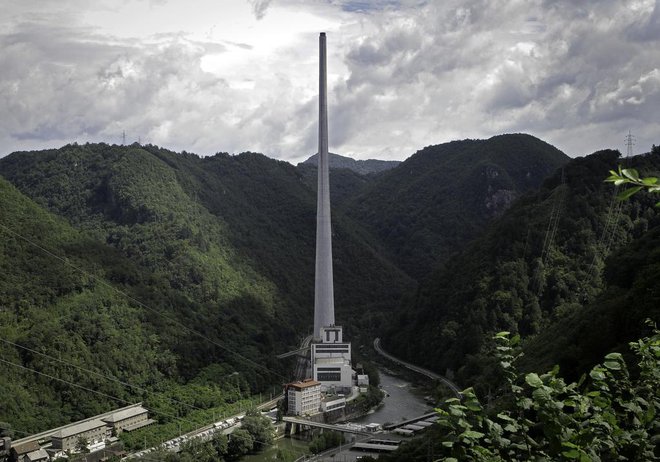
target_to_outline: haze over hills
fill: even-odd
[[[208,406],[231,399],[222,377],[240,370],[242,388],[257,391],[284,380],[290,365],[276,361],[273,354],[292,349],[311,328],[316,204],[314,167],[303,163],[297,167],[253,153],[201,157],[151,146],[90,144],[43,151],[15,153],[0,160],[3,232],[0,260],[7,277],[0,281],[3,338],[113,375],[165,394],[203,397]],[[622,342],[637,331],[637,319],[654,313],[655,294],[641,294],[656,273],[648,251],[656,243],[657,213],[642,197],[622,207],[616,228],[609,210],[613,188],[601,181],[617,161],[617,152],[606,152],[571,161],[558,150],[533,136],[517,134],[482,140],[465,140],[424,148],[390,171],[366,175],[340,168],[331,172],[333,199],[333,248],[337,318],[357,343],[368,344],[378,334],[393,351],[442,372],[449,368],[462,380],[482,383],[490,377],[485,351],[489,334],[505,327],[541,342],[529,346],[541,363],[558,360],[568,364],[571,354],[544,350],[543,331],[553,332],[574,317],[608,306],[601,319],[618,320],[633,295],[644,298],[620,338],[603,340],[613,323],[597,325],[587,342],[573,341],[581,334],[566,328],[562,345],[576,345],[575,355],[590,352],[570,365],[576,373],[595,355]],[[21,406],[0,401],[0,415],[30,432],[90,414],[112,403],[89,394],[72,395],[69,389],[38,377],[33,389],[34,374],[17,368],[4,379],[11,392],[22,395]],[[2,343],[0,351],[21,365],[64,377],[69,370],[17,347]],[[633,256],[614,260],[636,268],[630,279],[604,260],[607,252],[629,245]],[[144,395],[87,376],[85,384],[131,399],[144,399]],[[82,274],[24,240],[22,235],[88,272]],[[659,169],[657,154],[634,160],[643,169]],[[609,306],[604,297],[621,289],[625,295]],[[204,338],[184,332],[177,322],[203,333]],[[47,410],[39,411],[39,397],[43,395]],[[147,363],[139,363],[139,354],[148,355]],[[123,298],[113,287],[132,296]]]
[[[334,169],[348,169],[363,175],[382,172],[393,168],[400,164],[400,161],[384,160],[371,159],[363,160],[358,160],[348,157],[332,153],[329,153],[329,168]],[[315,154],[304,161],[298,164],[298,166],[304,165],[317,166],[318,164],[318,154]]]

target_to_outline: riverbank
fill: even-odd
[[[387,424],[400,422],[426,413],[432,410],[432,406],[428,404],[424,398],[426,391],[410,381],[396,374],[391,374],[379,369],[380,375],[380,389],[386,393],[381,404],[376,408],[349,421],[365,425],[371,423]],[[312,456],[308,450],[309,440],[287,437],[276,440],[275,444],[261,453],[244,457],[241,461],[246,462],[266,462],[277,461],[291,462],[305,455]],[[331,451],[327,454],[334,454],[334,461],[354,461],[360,455],[364,454],[344,448]]]

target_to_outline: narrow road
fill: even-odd
[[[461,399],[462,395],[460,390],[457,385],[445,377],[428,370],[404,361],[389,354],[383,350],[380,344],[380,338],[376,338],[373,343],[374,348],[376,352],[388,359],[398,364],[434,380],[440,380],[450,388],[457,398]]]
[[[309,355],[305,357],[299,356],[297,362],[296,369],[294,373],[294,380],[301,381],[307,378],[307,370],[310,366]],[[312,334],[303,339],[301,343],[300,350],[308,350],[312,339]]]

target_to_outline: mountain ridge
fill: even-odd
[[[366,175],[383,172],[395,167],[402,162],[394,160],[385,160],[373,159],[359,160],[333,153],[329,153],[329,169],[348,169],[362,175]],[[305,165],[318,167],[318,154],[314,154],[304,161],[298,164],[298,166]]]
[[[7,267],[1,298],[12,303],[0,316],[22,320],[0,325],[4,338],[39,349],[70,355],[69,339],[54,344],[46,333],[82,342],[85,366],[94,369],[104,357],[101,325],[112,333],[106,341],[115,342],[122,335],[133,336],[123,357],[121,347],[108,356],[110,368],[121,369],[142,349],[150,355],[151,372],[126,365],[124,379],[151,386],[160,381],[165,393],[189,394],[193,388],[215,407],[231,397],[222,384],[225,376],[240,371],[240,389],[257,392],[278,381],[288,366],[274,360],[274,353],[296,348],[301,332],[307,332],[312,318],[315,209],[314,167],[296,166],[255,153],[201,157],[149,145],[115,146],[100,143],[10,155],[0,160],[3,194],[2,223],[29,223],[29,215],[35,216],[34,225],[19,225],[40,240],[55,239],[66,257],[126,293],[221,344],[225,349],[181,331],[177,326],[97,286],[80,275],[57,274],[52,265]],[[599,277],[579,295],[571,294],[575,284],[566,274],[582,278],[592,260],[575,260],[560,247],[585,247],[601,233],[611,190],[601,182],[619,154],[611,150],[566,164],[566,155],[530,135],[514,134],[483,140],[466,140],[426,147],[393,169],[365,176],[346,169],[333,169],[333,230],[336,315],[356,345],[366,345],[379,334],[394,354],[419,361],[441,373],[451,369],[461,381],[476,380],[477,389],[491,378],[485,356],[490,328],[509,328],[529,336],[529,358],[556,358],[565,365],[569,359],[543,349],[542,329],[562,332],[560,322],[579,314],[580,296],[597,301],[606,283],[599,274],[605,267],[618,286],[648,284],[645,274],[635,273],[630,283],[599,256],[594,261]],[[637,198],[622,211],[623,232],[615,236],[621,250],[628,238],[633,243],[655,225],[656,211],[643,209],[644,200]],[[59,420],[90,415],[104,405],[85,395],[78,402],[41,382],[38,388],[47,399],[49,409],[65,409]],[[37,418],[21,419],[17,413],[39,416],[35,396],[27,396],[23,410],[0,403],[0,413],[31,429],[59,422],[54,410],[40,424]],[[554,244],[544,251],[543,236],[559,198],[578,208],[570,220],[560,217]],[[16,255],[39,264],[33,253],[9,240],[0,245],[0,264],[7,266]],[[657,240],[651,234],[628,265],[654,271],[652,263],[644,258]],[[25,366],[54,367],[6,346],[1,351]],[[606,342],[596,333],[575,347],[586,353]],[[51,233],[38,223],[55,219],[64,231]],[[231,350],[267,368],[269,374],[231,354]],[[29,375],[12,374],[16,386],[28,383]],[[418,247],[417,242],[440,242],[444,247]],[[529,255],[546,252],[544,266]],[[578,372],[592,355],[585,353],[585,361],[569,366]],[[419,266],[413,278],[409,274],[411,261]],[[30,272],[41,288],[31,289]],[[387,240],[398,230],[399,240]],[[588,219],[589,227],[575,224]],[[618,304],[607,311],[619,313]],[[60,275],[71,282],[57,282]]]
[[[660,221],[649,196],[640,196],[624,203],[614,201],[614,188],[603,181],[609,169],[615,169],[620,155],[618,151],[606,150],[573,161],[544,181],[540,190],[521,198],[489,227],[485,233],[440,267],[420,287],[415,299],[402,309],[397,324],[406,328],[390,331],[391,350],[406,358],[416,358],[435,371],[456,373],[460,383],[473,383],[481,392],[496,381],[487,370],[490,366],[487,352],[496,331],[520,333],[524,339],[536,336],[552,341],[541,332],[554,326],[555,336],[560,332],[555,328],[560,321],[585,310],[581,307],[604,302],[609,283],[603,276],[603,270],[612,271],[616,260],[606,261],[610,250],[622,249],[659,225]],[[660,155],[648,155],[629,159],[630,165],[645,171],[660,171]],[[578,357],[570,367],[562,353],[554,351],[545,359],[560,362],[573,376],[592,364]],[[643,328],[643,309],[636,317],[637,325],[629,325],[619,339],[633,341]],[[599,360],[615,343],[603,341],[587,357]],[[541,343],[530,343],[530,351],[542,351]],[[613,316],[626,306],[624,302],[611,311]],[[658,316],[657,310],[647,309],[647,316]],[[617,217],[617,226],[613,227],[613,217]]]
[[[391,259],[412,277],[419,279],[479,234],[485,225],[500,214],[521,194],[539,186],[545,177],[569,160],[568,156],[549,144],[530,135],[520,134],[506,134],[483,140],[461,140],[426,147],[418,151],[395,168],[380,174],[352,197],[341,204],[341,210],[360,223],[382,242]]]

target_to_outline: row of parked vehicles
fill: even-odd
[[[214,429],[218,430],[219,429],[225,429],[237,424],[239,422],[243,419],[244,415],[238,415],[240,416],[230,418],[222,421],[217,422],[213,424]]]
[[[239,423],[244,418],[244,414],[233,417],[215,423],[208,429],[194,435],[183,435],[164,442],[161,446],[170,451],[178,451],[181,444],[190,438],[200,438],[205,440],[210,439],[213,434],[218,431],[229,428]],[[158,448],[154,447],[153,448],[149,448],[133,454],[132,457],[142,456],[156,450]]]

